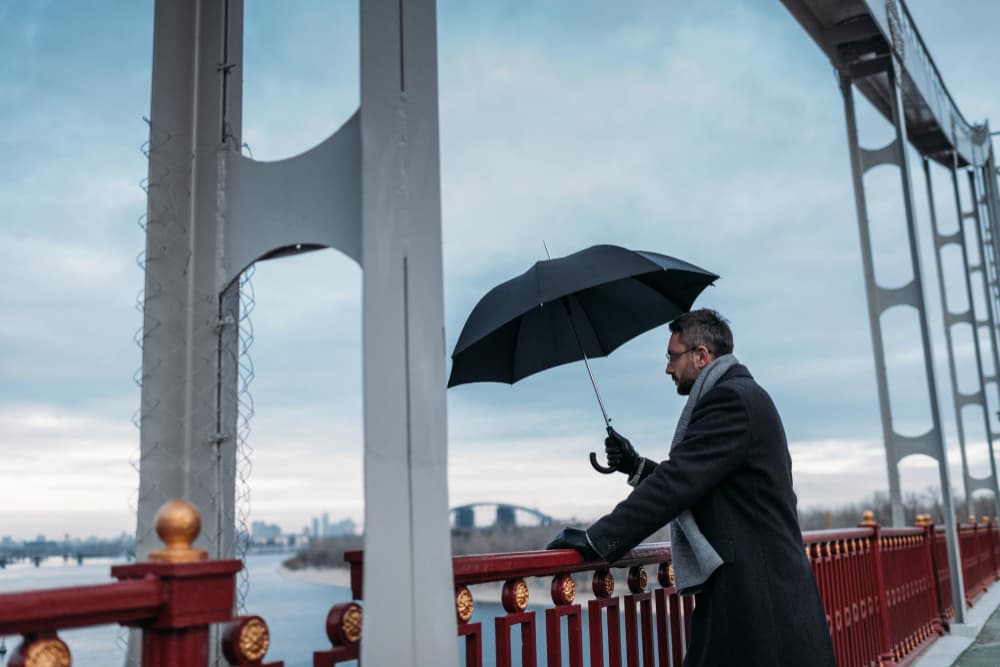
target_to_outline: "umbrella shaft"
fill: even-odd
[[[589,376],[602,413],[606,426],[610,426],[610,420],[608,417],[592,371],[583,345],[574,323],[568,297],[563,297],[561,300],[566,310],[568,319],[572,330],[581,352]]]
[[[584,361],[598,401],[606,426],[610,426],[610,420],[607,415],[603,402],[594,377],[589,364],[589,360],[584,352]]]

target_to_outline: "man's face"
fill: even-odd
[[[708,352],[704,346],[685,346],[681,341],[678,333],[673,333],[670,338],[667,349],[668,362],[665,371],[674,381],[679,395],[689,395],[694,383],[707,361]]]

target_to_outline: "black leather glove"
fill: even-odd
[[[609,467],[628,475],[632,475],[636,468],[641,458],[628,440],[608,425],[607,429],[608,435],[605,441],[605,449]]]
[[[590,560],[601,559],[598,553],[591,547],[587,538],[586,531],[569,527],[562,529],[556,537],[546,545],[546,549],[564,549],[571,548],[576,550],[582,555],[585,560]]]

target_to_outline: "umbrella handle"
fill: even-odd
[[[590,454],[590,462],[593,468],[597,471],[603,474],[611,474],[617,471],[615,468],[602,466],[598,461],[596,453],[592,452]]]

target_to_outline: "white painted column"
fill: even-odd
[[[169,498],[182,497],[196,504],[202,516],[202,531],[197,543],[216,557],[232,557],[234,549],[234,489],[236,418],[238,296],[232,288],[221,295],[217,282],[220,263],[218,196],[220,189],[219,153],[227,139],[240,136],[241,75],[235,67],[242,63],[242,0],[159,0],[155,7],[149,152],[146,264],[144,307],[140,453],[140,481],[137,514],[137,557],[161,546],[152,526],[157,509]]]
[[[434,0],[372,0],[361,3],[361,216],[362,222],[365,488],[364,634],[361,662],[371,665],[446,666],[458,664],[448,514],[443,315],[437,88],[436,16]]]

